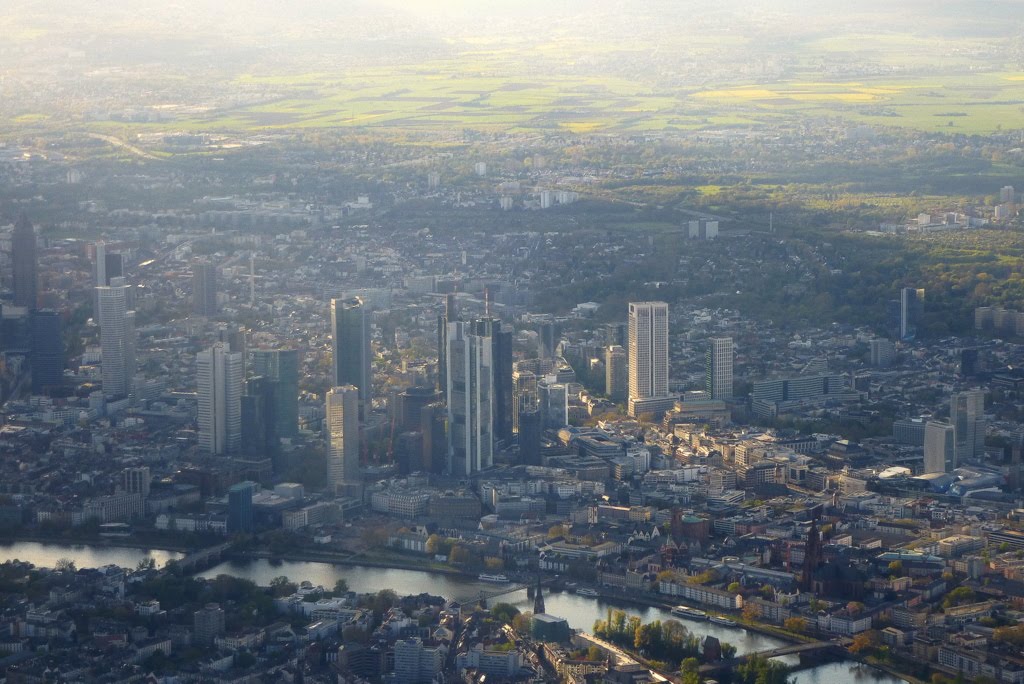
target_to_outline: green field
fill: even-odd
[[[701,89],[662,89],[618,78],[578,78],[554,75],[535,79],[506,77],[481,71],[457,73],[438,69],[437,64],[420,68],[379,68],[356,73],[308,74],[294,77],[245,75],[235,85],[270,93],[267,102],[176,122],[183,129],[214,130],[272,130],[344,127],[458,131],[463,128],[512,132],[634,133],[757,125],[802,117],[838,117],[854,123],[901,127],[933,132],[984,133],[1021,127],[1024,111],[1024,74],[1005,72],[923,78],[883,78],[845,82],[792,81]]]

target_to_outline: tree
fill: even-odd
[[[799,633],[803,633],[806,629],[806,623],[804,619],[798,616],[794,616],[784,620],[783,627],[788,631]]]
[[[863,603],[856,601],[850,601],[846,607],[847,611],[851,614],[858,614],[863,611],[865,607]]]
[[[742,587],[739,582],[734,581],[728,585],[727,590],[730,594],[731,593],[735,594],[740,592]]]
[[[144,572],[145,571],[156,570],[156,562],[154,558],[150,557],[146,557],[139,560],[136,566],[136,571]]]
[[[519,615],[520,611],[515,607],[507,603],[502,602],[494,605],[490,610],[492,617],[504,624],[512,624],[515,617]]]
[[[903,573],[903,564],[901,560],[894,560],[888,564],[888,570],[890,574],[895,577],[900,577]]]
[[[340,578],[336,580],[336,581],[332,592],[334,596],[339,596],[348,593],[349,589],[347,582],[344,578]]]
[[[591,645],[587,650],[586,659],[590,661],[598,661],[602,660],[603,655],[601,649],[595,645]]]
[[[752,622],[756,621],[760,616],[761,612],[758,606],[753,603],[746,603],[742,611],[742,615],[743,619]]]
[[[557,525],[553,525],[549,528],[547,536],[548,536],[548,539],[552,539],[560,537],[565,537],[568,533],[568,528],[564,525],[559,524]]]
[[[75,573],[77,570],[74,560],[64,557],[62,557],[56,561],[55,566],[56,571],[63,573]]]
[[[880,640],[878,632],[874,630],[869,630],[855,635],[849,649],[853,653],[859,654],[869,652],[878,647]]]
[[[942,602],[943,608],[948,608],[964,604],[971,603],[975,600],[975,592],[969,587],[958,587],[948,593]]]
[[[513,618],[512,623],[513,629],[522,634],[527,634],[530,629],[531,620],[533,615],[532,612],[525,612],[517,615]]]
[[[270,582],[270,587],[274,596],[277,597],[283,597],[292,595],[297,591],[298,585],[290,581],[290,579],[286,576],[282,575],[273,578]]]

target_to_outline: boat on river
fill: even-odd
[[[508,577],[503,574],[489,574],[486,573],[478,575],[478,580],[488,582],[495,583],[509,583],[510,581]]]
[[[674,615],[696,620],[707,620],[707,615],[705,611],[683,605],[679,605],[672,608],[670,612]]]
[[[719,625],[729,627],[734,627],[738,625],[735,621],[725,617],[718,615],[710,617],[710,622]]]

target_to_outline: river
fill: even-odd
[[[482,591],[493,592],[498,585],[480,582],[474,579],[414,570],[338,565],[319,562],[293,561],[274,562],[259,559],[250,561],[227,561],[202,572],[199,576],[211,578],[223,573],[245,578],[265,586],[275,577],[284,575],[293,581],[307,580],[330,589],[340,577],[345,579],[352,591],[367,593],[389,588],[401,594],[426,593],[470,601]],[[545,593],[546,612],[565,618],[573,628],[592,632],[594,621],[605,617],[609,609],[621,609],[646,621],[676,619],[698,636],[713,635],[736,646],[739,654],[766,650],[785,644],[781,640],[739,628],[732,628],[678,618],[661,609],[616,604],[564,592]],[[0,560],[17,558],[41,566],[53,566],[59,558],[71,558],[79,568],[113,564],[133,568],[144,558],[153,558],[159,566],[183,555],[177,552],[101,546],[45,544],[31,541],[0,545]],[[800,671],[795,676],[798,684],[904,684],[904,680],[889,675],[877,669],[850,662],[839,662]],[[524,611],[532,609],[532,601],[524,589],[493,600],[507,602]]]

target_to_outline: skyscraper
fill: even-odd
[[[352,385],[358,389],[360,401],[365,405],[372,399],[372,376],[371,363],[372,359],[370,315],[367,306],[358,298],[345,299],[331,299],[332,335],[332,343],[335,386]]]
[[[108,397],[128,396],[135,371],[135,337],[134,312],[127,310],[128,288],[123,278],[114,278],[110,286],[98,287],[100,337],[103,392]]]
[[[539,408],[542,428],[556,430],[568,425],[568,389],[565,384],[556,382],[556,376],[550,376],[538,382]]]
[[[359,485],[360,479],[359,460],[360,456],[359,427],[359,389],[350,384],[332,388],[326,395],[325,427],[327,434],[328,453],[327,462],[327,473],[328,487],[331,492],[338,493],[340,487]]]
[[[619,345],[607,346],[605,353],[605,392],[612,401],[621,402],[627,397],[629,384],[628,363],[628,356],[625,348]]]
[[[235,484],[230,487],[228,493],[228,510],[227,527],[229,532],[250,532],[253,528],[253,497],[259,487],[255,482],[245,481]]]
[[[538,328],[538,351],[540,358],[545,359],[553,358],[555,354],[558,341],[559,334],[557,326],[554,322],[541,322]]]
[[[927,421],[925,428],[924,457],[924,473],[950,472],[957,467],[956,458],[956,446],[954,426],[949,424],[936,421]]]
[[[493,342],[490,337],[476,334],[471,324],[459,321],[447,325],[447,376],[449,459],[449,473],[458,476],[472,474],[493,465],[493,404],[494,400],[493,371]]]
[[[505,330],[501,322],[494,319],[482,319],[474,322],[475,333],[480,336],[490,338],[492,345],[492,380],[494,393],[493,398],[493,431],[494,439],[507,443],[511,442],[513,433],[512,330]]]
[[[33,309],[37,307],[38,293],[38,286],[36,240],[36,235],[33,227],[26,215],[22,214],[15,224],[12,236],[12,262],[14,295],[13,300],[14,305]]]
[[[277,406],[276,395],[280,384],[267,377],[257,376],[246,381],[246,393],[241,398],[241,452],[247,456],[259,458],[268,458],[272,460],[274,472],[279,474],[283,469],[279,459],[280,447],[277,429]]]
[[[984,453],[984,443],[986,428],[984,416],[984,406],[985,392],[981,390],[972,390],[952,394],[950,402],[950,422],[954,428],[956,448],[956,464],[962,463],[966,460],[974,458]]]
[[[923,307],[925,289],[903,288],[900,295],[899,306],[899,336],[901,340],[912,340],[916,335],[918,320]]]
[[[281,349],[275,350],[257,349],[252,352],[252,373],[272,380],[277,383],[276,395],[276,405],[277,434],[284,438],[295,437],[298,433],[298,388],[300,360],[300,351],[293,349]]]
[[[33,310],[30,315],[30,320],[32,344],[30,357],[33,394],[42,394],[46,391],[60,386],[63,382],[64,358],[64,351],[61,333],[61,321],[57,312],[50,310]]]
[[[518,432],[520,428],[520,417],[523,412],[536,411],[539,405],[539,399],[536,376],[533,372],[523,369],[516,369],[513,373],[512,383],[513,387],[513,430]]]
[[[709,347],[706,353],[706,389],[712,400],[730,400],[733,396],[733,363],[734,359],[733,340],[729,337],[711,337],[709,341]]]
[[[105,243],[101,241],[94,244],[95,253],[93,265],[94,287],[109,286],[114,278],[124,277],[123,258],[121,254],[108,252]],[[94,315],[98,316],[99,306],[98,295],[94,289]]]
[[[629,336],[629,393],[628,402],[630,415],[635,417],[643,413],[664,411],[672,407],[673,401],[668,392],[669,360],[668,317],[668,305],[664,302],[634,302],[629,304],[628,332]]]
[[[217,270],[214,264],[198,262],[193,265],[193,313],[202,316],[214,316],[218,313],[217,298]]]
[[[458,320],[458,315],[455,295],[450,293],[446,296],[444,313],[438,317],[437,323],[438,327],[437,334],[438,364],[438,388],[442,393],[443,397],[447,400],[447,336],[448,324]]]
[[[199,442],[200,449],[206,453],[218,455],[238,452],[241,446],[241,400],[244,386],[242,354],[228,351],[225,345],[219,343],[197,355],[197,379]]]

